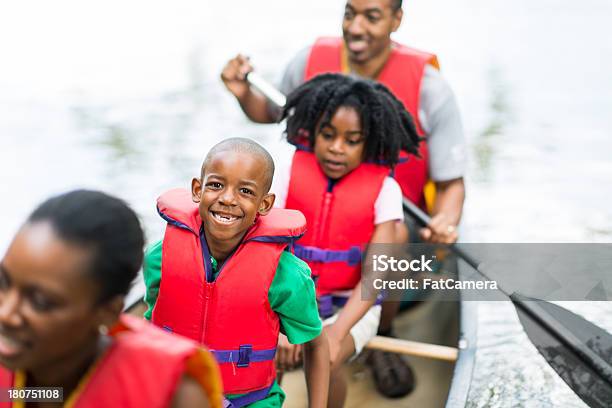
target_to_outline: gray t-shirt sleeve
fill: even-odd
[[[281,92],[287,95],[297,88],[300,85],[304,82],[305,73],[307,61],[310,53],[311,47],[305,47],[298,52],[288,64],[285,69],[279,88]]]
[[[431,66],[427,65],[424,71],[421,87],[420,98],[419,120],[424,130],[427,134],[427,140],[429,152],[429,166],[430,176],[433,181],[446,181],[463,177],[466,167],[466,144],[459,109],[452,91],[449,85],[438,70]]]
[[[280,92],[287,96],[289,94],[304,82],[305,72],[307,62],[311,47],[305,47],[297,53],[287,65],[280,83],[279,88]],[[268,102],[268,111],[272,117],[279,118],[281,113],[281,109]]]

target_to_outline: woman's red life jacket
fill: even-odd
[[[170,405],[182,377],[187,373],[195,378],[204,388],[212,407],[220,408],[222,403],[222,392],[218,369],[212,357],[194,342],[180,337],[168,334],[142,319],[127,315],[122,315],[118,323],[109,333],[114,340],[105,353],[93,368],[88,378],[82,379],[82,388],[72,396],[75,408],[111,407],[118,406],[129,408],[152,407],[164,408]],[[0,388],[14,387],[15,374],[0,365]],[[11,407],[11,402],[0,402],[0,407]],[[64,394],[64,402],[70,396]]]
[[[385,178],[389,176],[389,168],[371,163],[363,163],[342,178],[334,182],[327,178],[320,167],[314,154],[305,151],[297,150],[293,156],[288,193],[285,207],[301,211],[306,216],[308,231],[295,247],[295,255],[306,261],[309,265],[316,280],[316,287],[318,298],[337,291],[354,289],[360,279],[362,252],[370,240],[374,230],[375,211],[374,206],[383,184]]]
[[[377,79],[381,83],[387,86],[398,99],[402,101],[407,111],[411,113],[419,134],[424,135],[418,116],[421,82],[425,67],[428,63],[438,69],[438,63],[435,55],[398,44],[393,42],[392,51]],[[425,210],[425,201],[423,190],[428,180],[428,151],[426,143],[422,141],[419,147],[420,158],[405,153],[401,154],[401,161],[395,168],[394,177],[398,182],[404,195]],[[319,74],[343,72],[344,43],[342,38],[325,37],[317,40],[311,49],[305,72],[305,81]]]
[[[274,278],[280,256],[287,246],[304,234],[306,221],[303,215],[297,211],[274,209],[267,215],[259,217],[230,257],[226,259],[216,280],[212,281],[212,265],[198,208],[187,190],[176,189],[163,194],[158,200],[158,212],[168,222],[162,246],[161,280],[158,297],[152,315],[152,321],[157,325],[206,345],[212,352],[220,366],[225,394],[254,393],[272,385],[276,375],[273,360],[279,335],[279,317],[272,309],[268,300],[268,290]]]

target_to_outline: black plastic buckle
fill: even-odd
[[[248,367],[250,363],[250,358],[252,351],[252,345],[241,345],[239,348],[239,356],[238,358],[237,367]]]

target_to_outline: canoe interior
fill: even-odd
[[[346,407],[445,407],[453,377],[454,363],[416,357],[404,357],[412,367],[416,377],[416,388],[409,396],[399,399],[388,399],[381,396],[374,387],[371,373],[368,367],[364,365],[362,357],[358,359],[346,368],[349,385]],[[421,302],[416,306],[398,316],[394,325],[398,337],[410,340],[457,347],[459,337],[459,302],[438,301]],[[284,407],[307,407],[307,395],[303,372],[299,370],[284,375],[281,385],[287,395]]]

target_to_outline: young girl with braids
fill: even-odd
[[[375,300],[365,301],[361,299],[361,259],[366,246],[371,243],[402,243],[408,237],[403,222],[402,197],[400,187],[390,174],[400,158],[400,150],[416,156],[419,139],[411,116],[386,87],[376,82],[335,74],[323,74],[305,83],[288,96],[283,115],[287,120],[286,131],[287,141],[296,147],[288,174],[276,178],[273,187],[278,206],[302,211],[307,219],[307,232],[295,247],[295,254],[309,264],[315,281],[320,313],[330,345],[331,370],[328,407],[343,406],[346,395],[346,382],[341,373],[342,364],[360,351],[376,333],[380,318],[380,305],[375,305]],[[288,369],[299,362],[299,350],[281,340],[277,361],[280,368]]]

